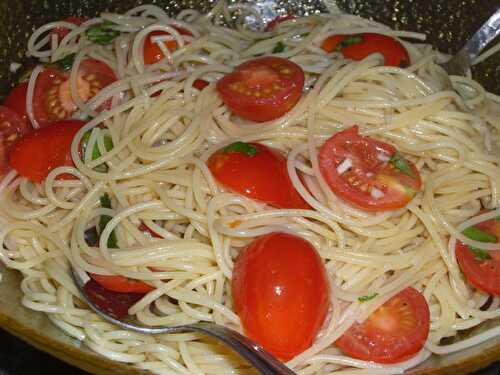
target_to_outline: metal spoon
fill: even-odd
[[[462,48],[459,52],[455,54],[452,58],[442,65],[442,66],[447,73],[451,75],[465,75],[475,59],[490,42],[500,34],[500,9],[498,9],[476,32]]]
[[[256,368],[261,374],[272,375],[295,375],[295,373],[282,363],[266,351],[259,345],[234,330],[213,323],[205,322],[178,326],[166,327],[148,327],[116,319],[95,305],[88,297],[85,291],[83,282],[78,273],[71,267],[71,274],[76,286],[91,309],[104,319],[116,325],[125,329],[145,334],[185,333],[196,332],[200,332],[217,339],[238,353]]]

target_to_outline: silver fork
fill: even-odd
[[[465,75],[475,59],[488,44],[500,34],[500,7],[476,32],[467,42],[460,51],[455,54],[452,58],[442,65],[442,66],[447,73],[451,75]]]
[[[71,267],[71,274],[76,286],[91,309],[104,319],[116,325],[125,329],[145,334],[187,333],[196,332],[203,333],[218,340],[238,353],[257,369],[261,374],[272,375],[295,375],[295,373],[265,350],[259,345],[248,338],[233,330],[215,323],[203,322],[185,325],[168,327],[149,327],[136,324],[117,319],[102,310],[89,299],[85,291],[83,282],[78,273]]]

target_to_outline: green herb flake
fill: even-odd
[[[468,238],[472,240],[489,243],[496,243],[498,238],[494,235],[486,232],[482,230],[475,226],[471,226],[463,230],[462,234]]]
[[[111,216],[107,215],[102,215],[99,220],[99,232],[101,233],[112,218]],[[112,208],[111,203],[111,201],[108,194],[106,192],[104,195],[100,197],[100,201],[101,207],[110,209]],[[108,239],[107,246],[110,248],[118,248],[117,243],[117,239],[115,231],[113,230],[110,235]]]
[[[469,246],[470,251],[474,254],[476,260],[481,261],[483,261],[491,259],[491,257],[488,251],[486,250],[471,246]]]
[[[115,24],[108,21],[103,22],[89,27],[85,32],[87,39],[95,43],[102,45],[106,45],[111,43],[116,37],[120,35],[120,32],[111,28]]]
[[[84,135],[82,139],[82,145],[83,153],[85,153],[91,134],[92,130],[88,130]],[[109,151],[113,149],[113,144],[112,139],[107,133],[103,140],[106,151]],[[102,156],[99,150],[97,143],[95,143],[92,152],[92,156],[91,160],[96,160]],[[108,171],[108,167],[104,162],[93,169],[96,171],[101,173],[105,173]]]
[[[348,36],[345,38],[339,43],[337,45],[335,48],[335,51],[339,52],[344,48],[348,47],[352,45],[361,43],[362,42],[362,38],[361,36],[357,36],[353,35],[355,36]]]
[[[275,53],[280,53],[284,51],[286,47],[284,43],[280,41],[279,41],[273,49],[272,51],[273,55]]]
[[[74,52],[73,54],[69,54],[58,60],[54,62],[58,69],[63,71],[67,71],[71,69],[73,65],[75,57],[75,56]]]
[[[365,295],[358,298],[358,301],[362,303],[367,302],[373,299],[377,296],[378,296],[378,293],[374,293],[370,295]]]
[[[389,161],[395,168],[399,170],[404,174],[408,175],[409,177],[414,178],[414,175],[408,163],[404,157],[398,152],[396,152],[391,158]]]
[[[235,142],[225,147],[223,150],[224,153],[237,152],[253,157],[257,154],[257,148],[254,146],[248,143],[242,142]]]

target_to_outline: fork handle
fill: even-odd
[[[463,51],[469,60],[469,64],[475,59],[486,46],[500,34],[500,7],[476,32],[463,47],[460,52]]]
[[[261,374],[270,375],[297,375],[280,361],[275,358],[266,351],[259,345],[237,332],[231,329],[211,323],[200,322],[199,323],[182,326],[185,329],[204,333],[223,342],[237,352],[258,370]]]

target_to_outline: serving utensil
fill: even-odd
[[[447,73],[451,75],[466,75],[471,66],[474,61],[488,44],[496,38],[500,33],[500,7],[475,33],[456,54],[452,56],[452,58],[442,65],[442,66]]]
[[[83,281],[75,270],[71,267],[71,274],[76,286],[89,307],[105,320],[118,326],[125,329],[145,334],[187,333],[198,332],[203,333],[216,339],[232,349],[244,358],[258,370],[261,374],[270,375],[294,375],[295,373],[265,350],[258,344],[248,338],[233,330],[217,324],[208,322],[201,322],[187,325],[164,327],[151,327],[145,326],[132,322],[121,320],[115,318],[95,304],[92,301],[87,295],[85,290]]]

